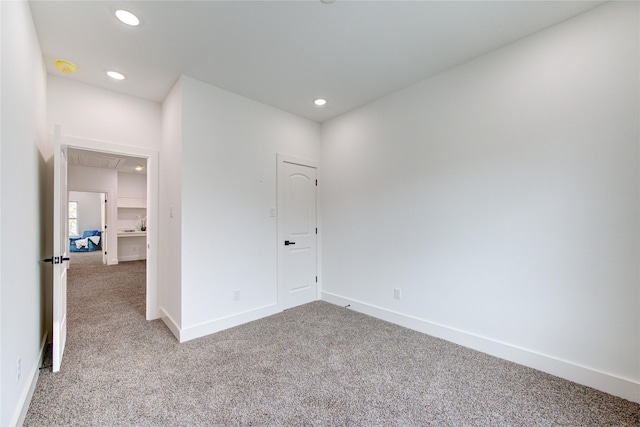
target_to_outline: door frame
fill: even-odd
[[[130,146],[110,142],[71,136],[64,136],[68,148],[72,148],[104,153],[143,158],[147,159],[147,216],[148,220],[147,237],[146,289],[146,320],[153,320],[158,319],[162,316],[158,306],[158,270],[159,262],[158,257],[159,225],[159,151],[146,148]],[[110,232],[117,236],[116,217],[109,219],[113,225]],[[109,197],[117,210],[117,202],[111,192]],[[100,192],[106,192],[103,188]]]
[[[281,182],[280,175],[284,163],[292,163],[316,169],[316,176],[320,176],[319,162],[307,159],[280,153],[277,153],[276,181],[277,183],[277,239],[276,243],[277,253],[277,304],[279,312],[284,310],[284,296],[287,290],[283,288],[285,283],[284,277],[285,269],[284,265],[285,247],[282,243],[285,239],[285,235],[284,216],[279,214],[284,208],[284,183]],[[319,198],[320,179],[318,179],[318,185],[316,191],[316,224],[318,228],[318,233],[316,237],[316,272],[318,279],[316,290],[316,300],[320,299],[322,279],[321,274],[321,235],[320,196]]]

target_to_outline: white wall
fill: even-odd
[[[118,197],[133,198],[146,199],[147,195],[147,181],[146,174],[137,174],[118,172]]]
[[[100,193],[84,192],[69,191],[69,201],[78,201],[78,232],[81,236],[84,230],[101,230],[101,222],[102,198]]]
[[[338,303],[352,303],[352,307],[635,400],[640,401],[639,181],[639,32],[637,3],[612,3],[484,56],[323,124],[322,131],[323,298]],[[393,299],[393,287],[401,288],[402,300]]]
[[[24,1],[0,2],[0,39],[2,55],[1,73],[0,168],[1,201],[0,234],[2,238],[0,242],[1,263],[0,278],[0,425],[9,426],[19,423],[26,412],[31,391],[37,377],[45,330],[44,277],[51,274],[51,268],[43,265],[45,226],[44,202],[47,178],[47,161],[51,158],[52,148],[45,136],[46,81],[41,52],[34,28],[28,3]],[[18,358],[21,362],[21,376],[16,375]],[[17,241],[20,249],[16,250]]]
[[[181,79],[179,79],[165,99],[162,106],[162,137],[160,153],[160,167],[162,172],[159,176],[159,226],[162,231],[159,236],[159,243],[158,306],[165,322],[171,329],[174,334],[178,335],[182,320],[181,269],[182,222],[181,220],[182,188],[182,106]]]
[[[49,75],[47,90],[47,129],[52,133],[54,124],[60,124],[62,135],[109,142],[132,147],[139,147],[158,150],[160,146],[162,122],[161,107],[158,103],[84,84],[66,78]]]
[[[182,264],[181,283],[182,309],[181,340],[189,339],[275,312],[277,300],[277,265],[276,218],[269,217],[269,209],[276,206],[276,153],[282,153],[313,160],[319,158],[319,125],[187,77],[181,77],[182,114],[182,184],[181,188],[182,210]],[[241,300],[233,301],[234,289],[241,290]]]

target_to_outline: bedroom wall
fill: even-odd
[[[162,106],[162,138],[160,150],[162,172],[159,177],[159,226],[162,231],[159,236],[158,306],[164,321],[177,337],[182,324],[181,264],[182,250],[182,221],[181,217],[182,191],[182,78],[180,78],[165,99]]]
[[[46,284],[50,284],[51,266],[40,262],[49,250],[45,243],[47,219],[45,201],[50,181],[47,174],[47,162],[52,156],[53,147],[46,137],[46,74],[28,3],[24,1],[0,2],[0,48],[2,55],[0,70],[0,202],[0,284],[0,426],[10,426],[22,423],[38,374],[46,332],[45,313]]]
[[[268,216],[270,208],[276,206],[276,153],[282,153],[318,161],[320,141],[319,125],[315,123],[187,77],[181,79],[182,115],[182,176],[181,198],[182,202],[182,262],[181,269],[182,321],[181,340],[190,339],[273,313],[277,311],[277,269],[276,218]],[[234,301],[232,292],[240,289],[242,299]]]
[[[143,173],[137,174],[118,172],[118,193],[119,197],[147,199],[147,176]]]
[[[639,172],[639,3],[615,1],[322,124],[322,151],[323,299],[353,308],[636,401],[640,401]],[[401,300],[394,299],[394,288],[401,288]]]
[[[80,236],[84,230],[101,230],[101,212],[102,196],[98,193],[69,191],[69,201],[78,201],[78,232]]]
[[[162,124],[161,107],[158,103],[88,85],[54,75],[48,75],[47,98],[47,130],[52,133],[54,124],[60,124],[62,135],[92,140],[104,141],[129,147],[137,147],[158,150],[160,145]]]

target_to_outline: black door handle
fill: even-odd
[[[41,260],[44,262],[49,262],[53,264],[60,264],[65,261],[69,261],[70,259],[70,258],[60,256],[62,257],[56,257],[48,258]]]
[[[284,242],[285,246],[291,245],[295,245],[295,242],[291,242],[288,240],[287,240]]]

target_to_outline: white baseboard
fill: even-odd
[[[180,327],[178,323],[161,307],[159,307],[158,310],[161,313],[160,316],[161,319],[173,334],[179,342],[180,340]]]
[[[201,337],[230,328],[278,313],[282,311],[277,304],[273,304],[254,309],[213,320],[181,329],[179,333],[179,341],[184,342]]]
[[[623,378],[537,352],[485,337],[386,309],[326,292],[322,292],[321,299],[332,304],[343,306],[350,305],[349,309],[414,330],[507,360],[551,374],[634,402],[640,403],[640,382]]]
[[[15,414],[10,425],[18,427],[22,426],[25,420],[37,383],[38,377],[39,379],[40,368],[43,364],[47,339],[47,335],[45,334],[42,339],[39,356],[35,366],[32,365],[27,382],[30,387],[25,388],[20,398],[18,407],[19,409]]]
[[[150,321],[160,319],[163,315],[163,314],[158,308],[154,308],[147,306],[146,316],[146,320]]]
[[[143,255],[144,256],[136,255],[127,255],[123,256],[119,256],[117,261],[116,264],[119,262],[136,261],[140,260],[144,260],[147,258]]]

